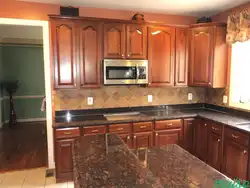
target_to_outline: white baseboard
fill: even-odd
[[[27,119],[17,119],[17,122],[33,122],[46,121],[46,118],[31,118]],[[9,121],[10,120],[5,120],[4,123],[8,123]]]

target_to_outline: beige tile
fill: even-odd
[[[67,188],[68,187],[67,184],[68,186],[67,182],[65,183],[56,183],[55,177],[48,177],[50,178],[46,178],[45,188]]]
[[[2,182],[4,178],[4,175],[6,174],[2,173],[0,175],[0,186]]]
[[[11,172],[5,173],[3,180],[0,186],[0,188],[21,188],[22,186],[27,173],[27,171],[14,171],[16,172]]]
[[[39,188],[44,188],[45,184],[45,170],[47,169],[43,168],[37,168],[39,169],[28,170],[27,173],[26,177],[23,184],[22,188],[30,188],[34,187]]]
[[[74,182],[68,182],[68,188],[74,188]]]

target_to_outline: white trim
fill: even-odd
[[[26,119],[17,119],[17,122],[33,122],[46,121],[46,118],[30,118]],[[10,120],[5,120],[4,123],[8,123],[9,121]]]
[[[28,95],[24,96],[13,96],[13,99],[36,99],[36,98],[40,99],[44,98],[44,95]],[[9,96],[4,96],[2,100],[9,99]]]
[[[53,123],[52,116],[52,90],[51,77],[50,56],[50,43],[49,26],[49,22],[47,21],[33,20],[20,19],[6,18],[0,18],[0,24],[17,25],[41,26],[42,26],[43,32],[43,44],[44,62],[45,82],[46,105],[46,110],[47,130],[47,136],[48,156],[48,168],[55,168],[54,155],[54,147],[53,134],[52,121]]]

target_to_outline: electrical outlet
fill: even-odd
[[[193,97],[193,94],[192,93],[188,93],[188,100],[191,101],[192,101]]]
[[[228,100],[228,98],[225,94],[223,97],[223,103],[226,104]]]
[[[93,97],[88,97],[87,100],[88,105],[93,105]]]
[[[148,95],[148,102],[150,102],[151,103],[153,99],[153,96],[152,95]]]

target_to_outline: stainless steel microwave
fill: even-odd
[[[127,85],[132,84],[148,84],[148,60],[121,60],[109,59],[105,59],[104,62],[104,84],[107,85],[118,85],[123,84]]]

